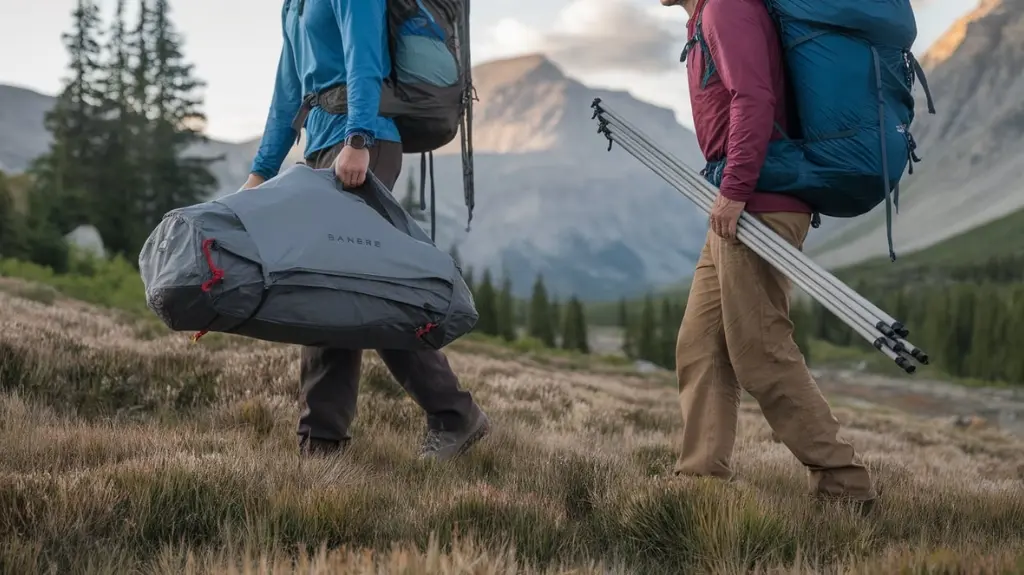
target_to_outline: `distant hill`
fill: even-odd
[[[47,150],[50,138],[43,125],[43,118],[47,111],[51,109],[54,103],[54,98],[28,89],[0,84],[0,170],[7,172],[20,172],[27,168],[30,162]]]

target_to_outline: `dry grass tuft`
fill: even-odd
[[[365,363],[355,440],[345,457],[323,460],[299,460],[294,433],[297,351],[223,336],[191,346],[184,335],[138,337],[137,326],[67,300],[38,301],[31,290],[5,289],[0,302],[0,573],[339,573],[476,574],[531,573],[1004,573],[1024,571],[1024,495],[1021,482],[1022,442],[989,429],[964,429],[887,412],[837,408],[837,415],[885,490],[876,514],[865,518],[839,506],[821,506],[805,496],[805,471],[772,435],[754,405],[744,404],[736,462],[743,484],[665,480],[674,460],[678,418],[675,391],[663,381],[625,375],[613,369],[557,368],[474,347],[449,353],[454,367],[497,425],[495,433],[462,460],[435,466],[414,458],[425,417],[371,353]]]

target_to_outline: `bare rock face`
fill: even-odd
[[[474,141],[477,202],[471,233],[466,235],[459,142],[453,142],[434,157],[438,188],[438,244],[446,246],[456,242],[466,263],[479,271],[486,267],[498,276],[509,273],[515,293],[527,296],[536,274],[543,274],[548,288],[563,298],[574,292],[584,298],[608,298],[638,294],[654,286],[675,283],[689,276],[706,234],[706,220],[692,204],[626,152],[616,148],[609,153],[606,140],[598,134],[590,103],[600,98],[687,164],[704,167],[694,134],[677,123],[673,111],[641,102],[624,92],[592,89],[569,77],[544,56],[530,55],[483,64],[474,69],[473,82],[480,100],[474,106]],[[420,179],[419,157],[406,157],[404,178]]]

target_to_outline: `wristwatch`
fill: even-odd
[[[372,137],[366,134],[359,132],[355,132],[346,137],[345,141],[345,145],[354,149],[363,149],[372,147],[374,143]]]

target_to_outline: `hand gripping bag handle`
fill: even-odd
[[[345,189],[332,168],[313,170],[317,173],[330,180],[337,189],[344,193],[350,193],[369,201],[371,206],[380,212],[396,228],[417,240],[434,245],[428,234],[422,229],[394,197],[388,188],[368,169],[366,179],[363,185],[353,189]]]

